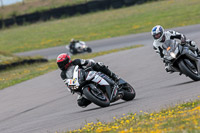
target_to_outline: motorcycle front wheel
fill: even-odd
[[[93,52],[92,51],[92,50],[89,46],[87,49],[88,54],[89,53]]]
[[[124,96],[122,98],[123,100],[128,101],[133,100],[135,98],[136,94],[135,90],[134,89],[130,84],[126,83],[127,84],[124,84],[122,89],[124,93]]]
[[[182,60],[180,60],[178,64],[178,65],[180,69],[184,74],[188,76],[195,81],[199,81],[200,79],[200,75],[197,70],[195,72],[193,68],[190,68],[189,64],[188,66],[187,63]]]
[[[102,107],[106,107],[110,105],[110,102],[108,98],[101,90],[97,89],[94,90],[87,86],[88,87],[84,87],[83,89],[83,93],[87,98],[89,100],[95,104]]]

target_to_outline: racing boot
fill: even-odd
[[[116,74],[112,72],[110,78],[111,76],[112,80],[116,81],[114,82],[118,84],[119,78],[120,80],[120,77],[116,75]]]
[[[199,58],[200,56],[200,50],[197,48],[196,51]]]
[[[194,47],[196,52],[199,57],[200,55],[200,51],[197,46],[197,44],[193,41],[191,41],[190,44],[193,48]]]
[[[186,42],[190,47],[189,47],[192,51],[196,52],[199,57],[200,55],[200,50],[198,48],[196,43],[195,42],[188,39]]]
[[[91,105],[91,101],[90,101],[83,97],[79,95],[77,99],[77,103],[80,107],[84,108],[88,106],[90,103]]]

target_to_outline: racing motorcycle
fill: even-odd
[[[79,41],[75,43],[75,47],[74,48],[70,48],[69,45],[65,46],[67,47],[65,48],[69,50],[71,54],[75,54],[87,52],[90,53],[92,52],[92,49],[86,45],[86,43],[82,41]]]
[[[189,47],[190,46],[184,45],[182,47],[178,41],[174,40],[166,40],[164,44],[162,45],[163,49],[164,59],[165,62],[169,63],[169,64],[175,72],[180,72],[180,76],[182,74],[184,74],[189,77],[195,81],[196,81],[200,80],[200,58],[197,53],[190,50]]]
[[[68,78],[66,82],[66,83],[68,87],[72,93],[77,93],[90,101],[95,104],[102,107],[106,107],[110,105],[110,103],[114,102],[120,99],[122,99],[126,101],[129,101],[134,99],[136,95],[136,93],[133,87],[128,83],[122,79],[120,78],[117,84],[109,77],[106,75],[100,72],[93,71],[91,67],[86,69],[81,68],[77,65],[78,66],[70,66],[67,71],[66,75]]]

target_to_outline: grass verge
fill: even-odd
[[[7,29],[0,31],[0,49],[4,51],[8,51],[14,53],[56,46],[68,44],[71,38],[79,39],[85,41],[101,39],[130,34],[145,32],[150,32],[153,26],[160,24],[165,28],[169,28],[181,26],[196,24],[200,23],[199,15],[200,16],[200,0],[163,0],[165,1],[160,1],[143,4],[119,9],[115,9],[82,15],[74,17],[58,20],[50,21],[43,23],[39,23],[26,26],[18,27]]]
[[[19,66],[15,68],[11,68],[4,71],[0,71],[0,90],[7,87],[14,85],[21,82],[38,76],[46,73],[57,69],[57,64],[56,66],[55,60],[52,60],[46,63],[38,63],[36,64]],[[115,49],[107,51],[100,52],[87,54],[84,54],[72,56],[72,59],[78,58],[85,59],[93,58],[99,56],[107,54],[124,50],[132,49],[133,48],[141,47],[144,45],[136,45],[132,46],[118,49]]]
[[[39,56],[30,57],[28,56],[24,57],[20,56],[16,56],[12,54],[5,52],[0,51],[0,71],[5,69],[9,67],[14,67],[20,65],[27,64],[25,63],[30,64],[38,62],[47,62],[48,60],[43,58]]]
[[[161,133],[165,132],[172,133],[198,133],[200,130],[200,99],[197,100],[189,102],[165,109],[164,109],[159,112],[148,113],[140,111],[139,115],[135,113],[133,114],[123,115],[123,117],[119,118],[113,118],[113,122],[107,123],[101,122],[93,123],[87,123],[83,128],[71,131],[66,132],[68,133],[85,132],[99,133],[103,132],[110,133]]]

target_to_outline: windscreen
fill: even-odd
[[[164,50],[170,51],[174,51],[176,49],[177,45],[176,41],[174,40],[166,40],[164,44],[162,46]]]
[[[67,79],[73,79],[73,74],[75,66],[70,66],[66,72]]]

